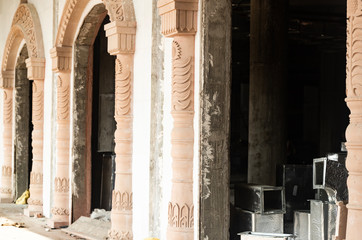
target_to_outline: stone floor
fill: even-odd
[[[79,240],[84,238],[79,238],[70,235],[64,232],[59,229],[50,229],[45,226],[46,218],[33,218],[27,217],[22,214],[24,209],[28,205],[24,205],[8,204],[0,203],[0,239],[3,240],[40,240],[47,240],[51,239],[60,240]],[[24,226],[22,227],[11,226],[16,224]]]

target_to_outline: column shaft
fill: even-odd
[[[13,93],[13,89],[3,88],[3,125],[4,129],[3,136],[3,150],[4,156],[2,168],[2,172],[0,194],[0,201],[5,203],[8,202],[8,203],[13,201],[12,182],[12,129]]]
[[[112,210],[111,215],[112,223],[112,227],[109,233],[110,239],[125,239],[129,240],[133,239],[132,226],[132,210],[133,206],[132,195],[132,137],[133,129],[132,122],[133,118],[131,104],[132,106],[133,70],[133,54],[119,54],[116,59],[115,100],[115,118],[117,126],[115,133],[116,172],[115,188],[112,194]]]

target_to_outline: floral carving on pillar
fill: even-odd
[[[360,239],[360,227],[362,224],[362,200],[359,195],[362,191],[362,186],[360,183],[362,179],[362,96],[362,18],[361,9],[362,11],[362,5],[361,1],[353,0],[347,0],[347,38],[346,69],[346,102],[351,112],[350,117],[350,123],[346,131],[346,137],[347,141],[346,145],[348,152],[346,164],[349,172],[349,176],[347,182],[349,195],[347,228],[346,239],[351,240],[356,240]],[[345,236],[340,236],[342,240]]]
[[[171,151],[172,161],[172,187],[171,200],[168,206],[168,223],[167,240],[186,239],[190,240],[194,238],[194,215],[193,192],[193,154],[194,132],[193,126],[194,110],[194,57],[195,37],[197,22],[197,16],[198,0],[159,0],[158,3],[159,14],[161,15],[162,33],[167,37],[173,37],[172,50],[172,97],[171,114],[173,118],[174,124],[171,134],[171,141],[172,147]]]
[[[124,14],[123,5],[121,1],[117,0],[103,0],[105,6],[108,11],[108,15],[110,16],[110,20],[113,21],[123,21],[124,19]]]

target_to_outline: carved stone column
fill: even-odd
[[[13,91],[14,75],[14,71],[2,71],[2,81],[1,86],[3,89],[3,125],[4,129],[3,136],[3,150],[4,156],[2,168],[2,172],[0,192],[0,203],[9,203],[13,201],[12,180],[12,126],[13,102]]]
[[[69,190],[69,171],[70,125],[70,79],[71,65],[72,47],[56,47],[51,50],[51,54],[53,67],[53,71],[58,72],[57,83],[57,121],[56,144],[56,175],[54,181],[54,198],[53,207],[51,211],[53,217],[47,222],[50,227],[56,228],[69,225],[69,220],[70,210],[69,203],[70,199]]]
[[[362,214],[362,127],[362,52],[361,48],[362,44],[362,17],[361,13],[362,7],[362,2],[355,0],[347,0],[347,63],[346,70],[347,74],[346,83],[346,101],[351,113],[350,116],[350,123],[346,131],[346,137],[347,141],[346,145],[348,152],[346,164],[349,171],[349,176],[347,181],[349,194],[348,214],[346,240],[357,240],[361,239]]]
[[[194,134],[193,124],[194,112],[194,62],[195,40],[194,36],[196,32],[197,22],[197,14],[198,0],[160,0],[158,3],[159,12],[161,16],[162,26],[162,33],[167,37],[174,37],[173,41],[172,58],[172,107],[171,112],[174,122],[174,127],[171,134],[171,142],[172,168],[173,172],[171,200],[168,206],[168,221],[167,240],[189,240],[194,239],[194,214],[193,191],[193,156]]]
[[[28,80],[33,80],[32,111],[32,121],[33,125],[32,138],[32,151],[33,155],[32,164],[32,170],[30,174],[30,197],[28,200],[28,208],[23,210],[26,216],[32,216],[37,213],[42,213],[43,200],[43,117],[44,95],[43,93],[44,89],[45,67],[45,59],[34,58],[30,58],[26,60],[28,76]]]
[[[112,226],[109,235],[110,239],[121,240],[128,240],[133,239],[132,226],[132,210],[133,206],[132,197],[132,138],[133,128],[132,124],[133,118],[132,112],[133,80],[133,74],[135,42],[136,22],[115,21],[105,25],[106,35],[108,38],[108,52],[112,55],[117,55],[116,64],[115,83],[115,118],[117,126],[115,133],[116,172],[115,187],[112,196],[112,207],[111,218]]]

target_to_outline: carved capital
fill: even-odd
[[[51,48],[50,52],[52,60],[52,70],[56,72],[66,72],[71,71],[71,64],[72,52],[72,48],[70,47],[56,47],[52,49]]]
[[[187,35],[189,34],[194,35],[197,30],[197,20],[198,0],[159,0],[157,6],[158,4],[159,13],[161,17],[162,28],[161,33],[167,37],[172,37],[178,35]]]
[[[27,72],[27,76],[29,80],[44,80],[45,76],[45,59],[43,58],[29,58],[27,59],[26,60]]]
[[[106,32],[106,35],[108,39],[108,51],[111,55],[124,54],[133,54],[135,51],[135,44],[136,26],[136,22],[118,21],[113,21],[113,22],[106,24],[104,28]]]
[[[0,87],[3,88],[9,88],[9,89],[13,88],[14,78],[15,76],[14,71],[10,70],[11,71],[2,71],[0,78]]]

